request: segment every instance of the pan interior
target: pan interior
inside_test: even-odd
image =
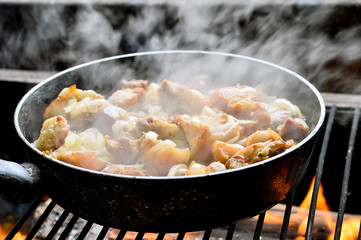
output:
[[[306,118],[307,123],[313,131],[311,135],[320,128],[325,114],[323,101],[319,93],[309,82],[298,75],[286,69],[264,61],[242,56],[221,53],[193,51],[168,51],[166,52],[155,52],[124,55],[103,59],[77,66],[62,72],[44,81],[36,86],[26,94],[17,107],[15,115],[15,126],[21,138],[31,147],[30,143],[37,139],[43,121],[42,114],[45,108],[53,99],[57,97],[61,90],[74,84],[80,89],[91,89],[106,96],[115,91],[115,87],[120,79],[143,79],[152,82],[160,82],[165,79],[180,82],[187,85],[195,75],[206,74],[215,81],[217,87],[236,85],[249,85],[255,87],[260,84],[264,85],[270,95],[286,98],[298,106]]]

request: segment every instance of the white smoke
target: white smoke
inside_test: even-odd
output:
[[[359,25],[346,23],[344,27],[331,25],[340,18],[347,18],[339,13],[337,6],[328,5],[322,6],[294,5],[234,4],[227,1],[224,5],[204,4],[135,5],[95,6],[86,5],[74,6],[61,5],[9,6],[2,7],[0,19],[1,34],[0,41],[0,67],[5,68],[19,68],[35,70],[59,70],[88,61],[114,55],[137,51],[188,49],[218,51],[252,56],[278,64],[299,73],[313,82],[316,87],[324,91],[361,93],[361,85],[358,80],[359,74],[357,69],[361,52],[361,46],[358,42],[361,32]],[[15,25],[11,27],[12,18],[16,18]]]

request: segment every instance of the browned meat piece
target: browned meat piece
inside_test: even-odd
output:
[[[279,140],[283,140],[282,138],[279,134],[274,131],[270,129],[266,129],[268,130],[258,131],[256,131],[256,132],[249,136],[244,140],[242,141],[242,145],[244,146],[248,146],[256,143],[269,141],[270,140],[275,141]]]
[[[308,127],[304,121],[300,119],[287,118],[286,120],[281,127],[280,126],[279,132],[283,139],[288,140],[292,139],[297,142],[301,141],[302,140],[307,136],[309,132],[309,128]]]
[[[220,89],[216,91],[211,98],[210,102],[212,106],[217,108],[236,117],[241,119],[245,119],[254,120],[258,122],[258,127],[261,129],[267,129],[270,125],[271,120],[270,115],[263,104],[257,101],[257,90],[254,88],[246,86],[235,86],[231,87],[225,87]]]
[[[77,119],[72,119],[71,122],[72,129],[85,129],[91,127],[96,128],[104,135],[112,135],[113,131],[112,127],[116,122],[116,121],[124,119],[127,114],[126,110],[117,106],[113,105],[108,105],[98,112],[99,113],[93,114],[83,114],[82,118],[83,117],[87,117],[82,119],[78,117]]]
[[[175,143],[170,140],[165,140],[160,142],[151,148],[143,155],[145,162],[149,167],[150,172],[151,172],[155,175],[167,175],[171,167],[178,164],[186,164],[189,160],[190,152],[188,148],[183,149],[177,148]]]
[[[101,172],[109,173],[114,174],[122,174],[122,171],[120,167],[116,166],[107,166],[109,167],[105,167]]]
[[[179,164],[186,164],[189,160],[190,152],[188,148],[183,149],[177,148],[175,143],[170,140],[166,140],[162,141],[157,139],[157,134],[153,132],[148,132],[141,138],[135,142],[137,150],[141,152],[144,162],[147,166],[150,174],[155,175],[166,175],[172,166]]]
[[[236,166],[243,166],[247,165],[268,159],[276,155],[281,153],[294,146],[294,141],[287,141],[287,142],[280,140],[275,141],[269,140],[270,141],[256,143],[248,146],[241,150],[237,152],[227,161],[226,166],[234,168]]]
[[[137,122],[136,127],[138,131],[144,132],[148,132],[151,131],[157,133],[159,138],[163,140],[169,139],[173,141],[180,147],[186,147],[187,143],[186,139],[183,132],[179,129],[177,125],[173,123],[170,123],[157,117],[148,117],[150,118],[146,118],[138,119]]]
[[[98,158],[95,151],[85,150],[80,151],[60,152],[55,152],[48,154],[52,157],[64,162],[80,167],[92,170],[98,171],[102,170],[105,166],[105,164],[102,160]]]
[[[186,173],[187,176],[192,175],[199,175],[203,174],[219,172],[227,170],[226,169],[225,165],[219,162],[213,162],[206,166],[202,164],[197,163],[194,161],[192,161],[189,165],[188,169]]]
[[[127,80],[123,79],[120,81],[120,85],[122,89],[127,88],[142,88],[146,90],[148,87],[148,81],[144,80],[138,80],[132,79],[134,80]]]
[[[212,146],[212,157],[214,161],[217,161],[223,163],[224,165],[227,161],[229,159],[237,152],[243,148],[241,145],[232,144],[228,144],[224,142],[220,141],[215,141]]]
[[[137,158],[138,154],[135,148],[134,143],[132,140],[126,137],[119,138],[117,141],[111,140],[108,135],[104,137],[105,147],[109,153],[114,157],[115,163],[124,164],[134,164],[137,162]]]
[[[117,106],[123,108],[128,111],[134,110],[144,99],[145,95],[145,91],[144,88],[135,88],[131,89],[126,89],[118,90],[111,95],[108,99],[109,103]]]
[[[205,105],[207,105],[207,101],[205,97],[199,92],[191,89],[179,83],[175,82],[171,82],[164,80],[158,90],[158,93],[160,102],[166,111],[172,114],[196,114],[200,113]]]
[[[122,108],[118,107],[114,105],[109,105],[105,107],[101,113],[104,117],[108,119],[110,121],[106,121],[108,122],[112,125],[113,124],[118,120],[122,119],[123,117],[127,112]]]
[[[176,115],[170,121],[175,123],[183,132],[188,142],[189,146],[191,150],[191,160],[201,163],[209,164],[209,162],[211,159],[211,148],[213,143],[218,140],[220,141],[229,142],[230,141],[235,142],[242,136],[243,132],[237,120],[224,114],[213,117],[202,115],[197,117],[193,117],[185,115]]]
[[[144,134],[143,135],[140,139],[139,139],[135,141],[135,144],[136,150],[143,154],[151,148],[160,142],[162,141],[157,139],[158,135],[156,133],[152,132],[148,132]]]
[[[234,169],[246,166],[250,165],[248,164],[250,163],[245,162],[245,158],[241,155],[235,155],[235,156],[231,158],[228,160],[227,161],[225,165],[226,167],[226,169]]]
[[[113,166],[108,166],[102,170],[102,172],[116,174],[128,175],[135,176],[145,176],[145,173],[141,170],[134,167],[130,167],[124,166],[125,167]]]
[[[68,135],[70,128],[70,127],[66,120],[63,116],[56,116],[58,117],[53,117],[46,120],[44,122],[41,129],[39,138],[34,142],[34,146],[41,151],[53,151],[57,149],[62,145],[64,144],[65,139]]]

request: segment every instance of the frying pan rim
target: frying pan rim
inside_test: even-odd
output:
[[[53,75],[39,83],[32,88],[22,97],[17,106],[14,113],[14,122],[15,128],[19,136],[25,143],[31,149],[40,155],[57,164],[61,164],[66,167],[68,167],[91,174],[122,178],[132,179],[153,180],[177,180],[208,177],[215,175],[220,175],[234,172],[243,171],[249,168],[253,168],[274,161],[291,152],[295,151],[311,139],[320,129],[324,121],[326,112],[324,100],[319,92],[310,82],[300,75],[288,69],[274,63],[257,58],[236,54],[214,51],[192,50],[168,50],[166,51],[152,51],[118,55],[99,59],[83,63],[64,70]],[[38,90],[37,89],[60,76],[77,69],[99,63],[125,58],[141,56],[157,55],[160,54],[193,54],[214,55],[237,58],[254,62],[270,66],[292,75],[300,81],[307,85],[316,96],[320,105],[320,116],[317,123],[312,131],[308,135],[308,136],[295,146],[288,150],[269,159],[240,168],[232,169],[224,171],[199,175],[185,176],[133,176],[113,174],[96,171],[79,167],[54,159],[34,147],[24,136],[21,131],[19,123],[19,114],[21,108],[28,97]]]

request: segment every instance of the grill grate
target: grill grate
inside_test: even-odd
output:
[[[311,239],[316,209],[317,197],[321,181],[321,178],[326,157],[327,150],[329,146],[329,141],[336,115],[337,109],[335,104],[328,109],[328,117],[324,132],[323,138],[318,139],[322,142],[320,153],[317,164],[313,194],[309,211],[307,227],[305,237],[306,240]],[[358,127],[360,120],[360,105],[353,109],[353,118],[347,151],[340,199],[335,230],[335,234],[334,239],[340,239],[347,198],[348,187],[351,170],[351,165]],[[8,235],[4,240],[9,240],[13,238],[25,222],[38,207],[42,201],[43,196],[40,195],[35,198],[30,206],[23,216],[16,224]],[[293,190],[285,201],[286,205],[280,237],[281,240],[285,240],[287,236],[288,226],[290,221],[292,208],[296,190]],[[57,204],[53,201],[51,201],[31,230],[26,239],[33,239],[36,234],[48,216]],[[46,239],[53,239],[69,215],[70,211],[64,210],[48,234]],[[64,231],[60,235],[59,240],[66,239],[80,217],[74,215],[67,224]],[[261,239],[262,229],[266,212],[259,215],[253,238],[255,240]],[[94,223],[87,221],[76,239],[86,239],[87,235],[92,227]],[[225,239],[228,240],[234,238],[236,224],[231,224],[228,227]],[[110,228],[104,225],[99,232],[96,239],[105,239]],[[212,229],[205,229],[202,239],[206,240],[212,238]],[[116,238],[118,240],[123,239],[127,232],[121,229]],[[177,236],[177,240],[184,239],[186,232],[180,232]],[[136,240],[143,239],[145,233],[139,232],[136,236]],[[164,239],[166,233],[158,233],[156,240]],[[358,232],[358,240],[361,240],[361,231]]]

